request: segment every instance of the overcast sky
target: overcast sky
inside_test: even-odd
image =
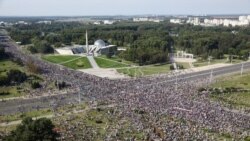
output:
[[[163,14],[167,15],[174,14],[193,14],[197,15],[210,14],[250,14],[250,0],[0,0],[0,16],[74,16],[97,15],[126,15],[149,14]]]

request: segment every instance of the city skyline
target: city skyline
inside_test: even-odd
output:
[[[164,1],[160,0],[150,0],[146,1],[140,0],[135,1],[131,0],[123,1],[108,0],[102,1],[98,0],[86,1],[76,0],[72,1],[66,0],[62,0],[59,2],[56,0],[38,0],[34,1],[26,0],[0,0],[0,16],[83,16],[106,15],[143,15],[147,14],[164,15],[207,15],[220,14],[224,15],[229,14],[249,14],[250,10],[248,6],[250,5],[250,0],[241,0],[239,1],[233,0],[229,2],[225,0],[212,0],[208,1],[200,0],[192,0],[188,1],[178,0],[168,0]]]

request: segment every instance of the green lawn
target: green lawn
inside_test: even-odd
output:
[[[213,83],[212,86],[213,87],[223,87],[221,88],[230,87],[238,87],[248,89],[250,89],[250,72],[247,72],[241,76],[240,74],[236,74],[231,76],[221,77],[218,79],[217,78],[217,82]]]
[[[128,75],[132,77],[138,77],[150,75],[157,74],[161,74],[168,73],[170,70],[170,65],[172,64],[166,64],[162,65],[150,65],[146,66],[136,67],[127,68],[117,69],[118,72],[121,73]],[[189,68],[189,65],[186,63],[177,63],[182,65],[185,69]]]
[[[0,118],[0,123],[4,122],[8,122],[20,120],[26,117],[33,117],[31,118],[36,117],[48,115],[51,115],[52,113],[50,109],[43,109],[41,110],[35,110],[28,112],[24,113],[20,113],[11,115],[1,115]]]
[[[196,67],[200,67],[204,66],[211,65],[219,63],[227,63],[227,59],[213,59],[209,62],[211,63],[209,65],[208,61],[198,61],[192,64]]]
[[[1,65],[0,70],[0,75],[6,75],[7,72],[12,69],[17,69],[23,71],[24,69],[25,68],[15,63],[10,60],[0,60],[0,67]]]
[[[64,62],[78,58],[79,58],[79,56],[69,55],[44,55],[46,56],[42,56],[42,60],[43,59],[50,62],[59,64]]]
[[[101,58],[110,60],[122,63],[129,65],[137,65],[137,64],[130,61],[128,61],[118,57],[119,56],[112,56],[111,58],[107,58],[107,56],[105,55],[100,55],[102,56],[98,56],[98,58]]]
[[[19,97],[23,95],[21,91],[21,89],[19,89],[15,86],[8,86],[6,87],[0,87],[0,99],[8,98],[15,97]]]
[[[226,58],[224,59],[213,59],[209,62],[211,63],[209,65],[208,60],[199,60],[196,62],[192,64],[196,67],[200,67],[210,65],[221,63],[231,63],[231,62],[229,62]],[[233,59],[232,61],[232,64],[240,63],[244,61],[237,59]]]
[[[76,69],[84,69],[91,68],[92,67],[87,58],[86,57],[82,57],[82,58],[77,59],[66,63],[60,64],[69,68]]]
[[[86,57],[77,56],[73,55],[44,55],[46,56],[42,56],[42,60],[43,59],[50,62],[57,64],[59,64],[65,66],[69,68],[76,69],[84,69],[91,68],[91,65]]]
[[[44,80],[38,75],[37,74],[33,74],[27,71],[27,69],[23,66],[21,66],[14,62],[10,60],[6,59],[4,60],[0,60],[0,76],[6,76],[8,71],[12,70],[13,69],[17,69],[21,71],[26,73],[29,77],[24,83],[16,85],[6,86],[1,86],[0,89],[0,99],[7,98],[15,97],[19,97],[24,95],[27,94],[23,91],[26,90],[31,89],[30,84],[30,82],[34,81],[41,82]]]
[[[239,74],[234,75],[221,78],[218,79],[215,83],[211,85],[211,87],[218,88],[224,88],[222,89],[233,87],[237,88],[250,89],[250,73],[248,72],[242,76]],[[213,95],[212,96],[213,99],[221,101],[231,105],[236,106],[250,107],[250,92],[236,92],[234,93],[229,93],[225,94]]]
[[[139,67],[127,68],[121,69],[117,69],[118,72],[121,73],[128,75],[132,77],[138,77],[145,76],[149,75],[158,74],[166,73],[170,71],[170,64],[165,65],[155,66],[154,65]]]
[[[124,67],[128,67],[130,66],[124,63],[118,62],[119,60],[103,58],[99,57],[95,57],[96,63],[97,63],[99,67],[104,68],[117,68]]]

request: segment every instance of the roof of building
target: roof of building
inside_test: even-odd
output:
[[[105,47],[106,45],[104,41],[100,39],[96,41],[95,41],[94,45],[100,47]]]

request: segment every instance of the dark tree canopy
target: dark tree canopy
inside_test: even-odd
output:
[[[174,49],[183,50],[195,54],[195,56],[201,57],[207,59],[208,56],[218,59],[222,59],[225,54],[231,54],[239,56],[240,59],[246,59],[247,52],[250,52],[250,27],[206,27],[187,25],[179,25],[166,22],[156,23],[144,22],[146,23],[140,23],[124,22],[126,21],[112,25],[89,25],[77,23],[54,23],[50,25],[39,25],[35,24],[29,25],[16,25],[13,27],[8,29],[11,34],[11,37],[17,41],[24,41],[23,44],[28,44],[32,43],[34,46],[30,47],[30,51],[36,53],[48,53],[53,52],[51,47],[58,47],[73,44],[85,44],[85,31],[88,30],[89,38],[89,44],[93,44],[95,40],[102,39],[107,42],[121,47],[126,47],[128,50],[121,54],[120,57],[131,61],[140,63],[141,65],[146,64],[166,62],[168,61],[167,55],[171,46],[173,45]]]
[[[19,70],[10,70],[7,74],[8,81],[11,83],[20,83],[24,82],[27,78],[27,75]]]

